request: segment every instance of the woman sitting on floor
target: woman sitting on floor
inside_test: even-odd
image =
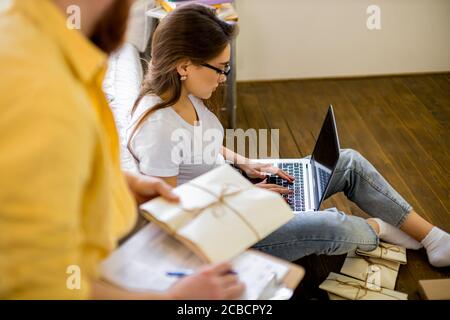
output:
[[[152,44],[152,58],[140,96],[133,109],[133,116],[128,145],[137,162],[141,173],[162,178],[174,187],[200,175],[223,163],[225,159],[234,163],[250,176],[261,177],[265,171],[274,173],[290,181],[294,179],[276,167],[252,163],[247,159],[222,146],[223,128],[217,118],[207,107],[215,90],[224,82],[229,71],[230,43],[237,33],[235,26],[222,21],[216,17],[213,10],[199,4],[188,4],[178,8],[168,15],[156,29]],[[326,197],[342,192],[373,218],[367,219],[348,215],[333,208],[318,212],[305,212],[297,215],[288,223],[258,243],[253,247],[266,252],[293,261],[310,254],[325,254],[332,255],[343,254],[356,249],[371,251],[377,247],[380,239],[411,249],[418,249],[424,246],[431,264],[438,267],[450,266],[450,235],[422,218],[360,153],[350,149],[343,149]],[[213,128],[221,135],[214,146],[206,146],[184,159],[177,159],[178,149],[173,137],[181,129],[189,134],[191,145],[196,144],[194,130],[199,123],[203,132]],[[282,193],[289,192],[286,188],[262,183],[258,186]],[[207,163],[201,161],[203,153],[208,153],[215,161]]]

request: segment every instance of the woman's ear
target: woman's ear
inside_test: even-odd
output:
[[[182,77],[187,77],[188,75],[188,68],[191,64],[192,63],[188,60],[181,60],[177,65],[177,71],[181,78]]]

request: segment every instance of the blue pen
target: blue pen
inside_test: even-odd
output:
[[[191,275],[193,273],[191,272],[166,272],[167,277],[168,276],[179,277],[179,278]]]
[[[186,272],[178,271],[174,271],[176,272],[166,272],[167,277],[168,276],[179,277],[179,278],[191,275],[194,273],[192,271]],[[231,270],[226,274],[230,274],[237,275],[237,273],[236,272]]]

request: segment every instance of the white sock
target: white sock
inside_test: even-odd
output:
[[[422,248],[422,244],[401,230],[378,218],[373,218],[379,226],[380,231],[379,238],[389,243],[390,243],[402,246],[408,249],[418,250],[418,249]]]
[[[426,237],[421,241],[427,252],[430,264],[436,267],[446,267],[450,266],[450,234],[436,227],[433,227]]]

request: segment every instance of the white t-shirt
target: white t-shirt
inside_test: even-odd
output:
[[[151,176],[165,177],[178,176],[177,184],[180,185],[211,170],[217,166],[226,163],[220,152],[224,136],[224,129],[217,117],[205,106],[202,100],[190,95],[189,97],[197,113],[199,121],[195,127],[184,120],[171,106],[155,111],[140,127],[136,133],[130,145],[138,160],[138,166],[141,173]],[[144,97],[139,104],[133,116],[128,133],[128,138],[137,121],[145,111],[153,107],[162,100],[158,97],[154,95]]]

